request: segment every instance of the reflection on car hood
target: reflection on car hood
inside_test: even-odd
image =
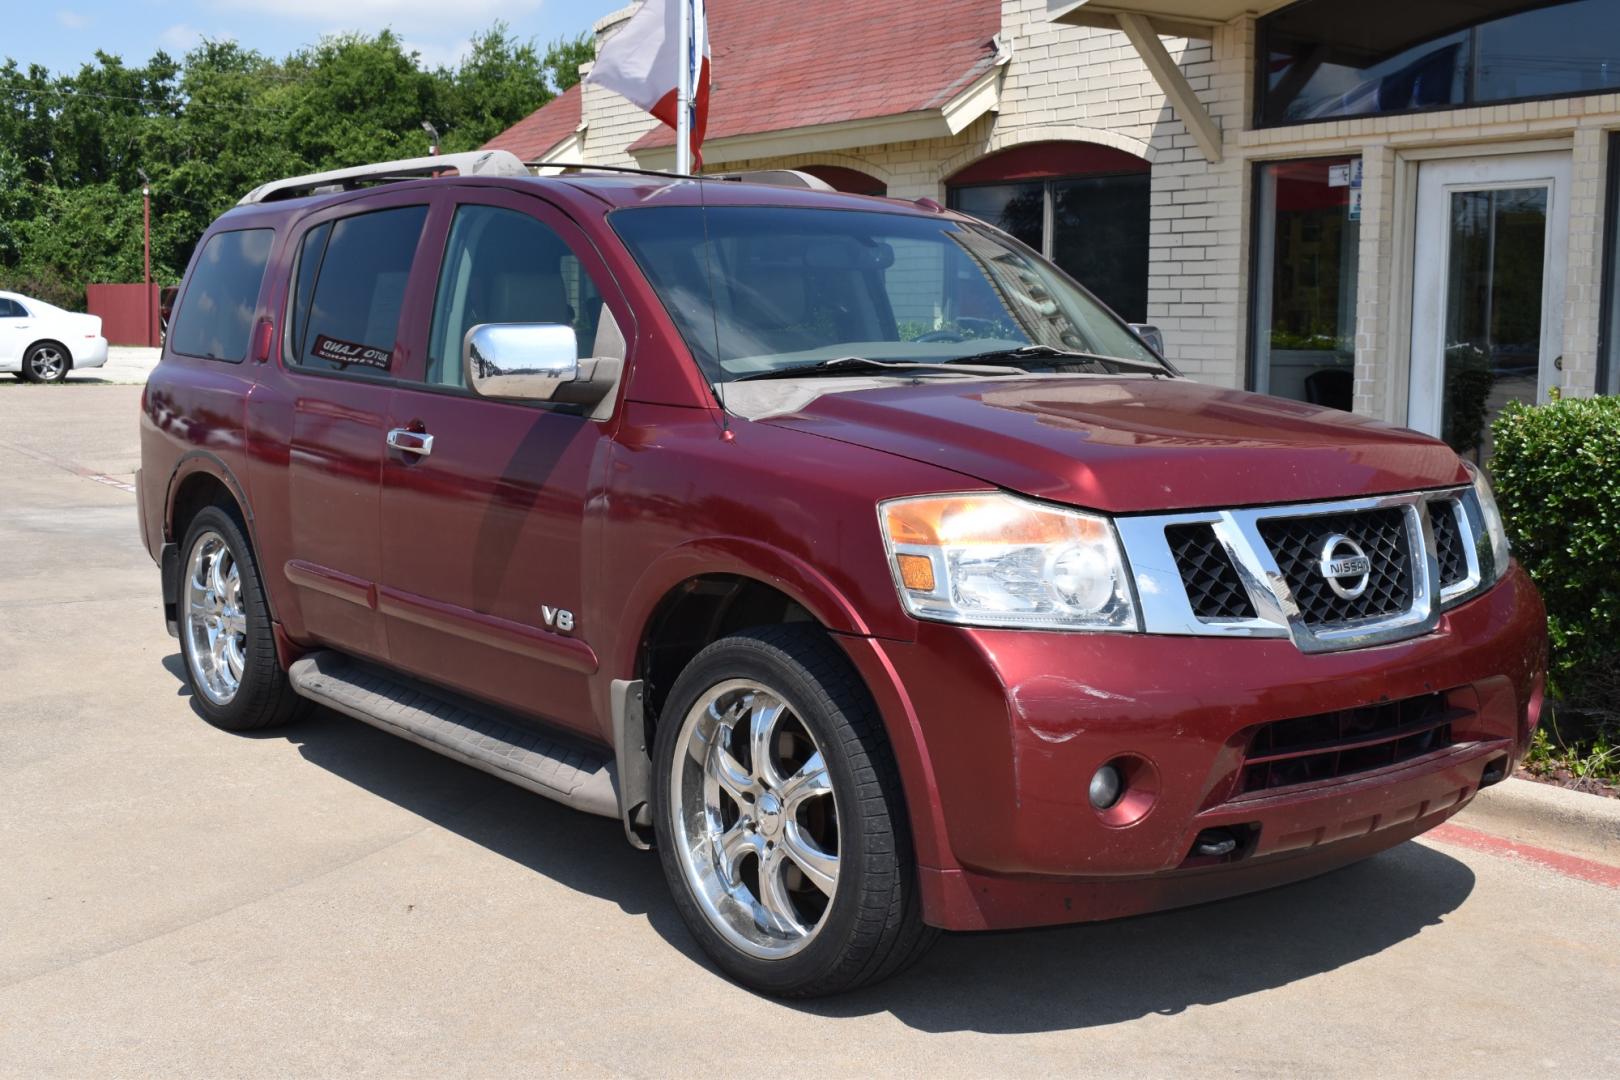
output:
[[[1280,503],[1378,494],[1467,482],[1460,461],[1447,445],[1430,437],[1336,410],[1201,384],[1184,379],[1016,377],[1004,379],[941,380],[897,385],[892,379],[860,389],[819,379],[815,390],[793,394],[793,384],[778,384],[777,406],[755,414],[762,421],[938,465],[977,479],[1039,498],[1116,513]]]

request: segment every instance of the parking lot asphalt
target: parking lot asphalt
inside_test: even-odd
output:
[[[137,463],[137,387],[0,388],[0,1018],[1,1076],[801,1076],[1205,1075],[1314,1076],[1620,1076],[1620,890],[1534,862],[1443,840],[1416,841],[1324,878],[1246,898],[1115,923],[1030,932],[948,936],[906,976],[847,997],[789,1006],[729,985],[697,954],[668,900],[655,858],[628,849],[615,822],[581,815],[328,711],[286,730],[248,737],[212,730],[190,705],[176,643],[162,627],[157,572],[138,542],[130,480]]]

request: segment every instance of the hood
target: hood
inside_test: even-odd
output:
[[[1456,454],[1439,440],[1341,411],[1176,379],[1050,377],[947,380],[818,394],[765,422],[933,464],[1030,496],[1116,513],[1227,507],[1343,498],[1465,483],[1466,475]]]

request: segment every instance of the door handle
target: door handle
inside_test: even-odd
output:
[[[389,447],[402,452],[425,457],[432,453],[433,435],[401,428],[389,430],[386,441]]]

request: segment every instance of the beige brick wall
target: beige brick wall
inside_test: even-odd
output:
[[[945,178],[982,156],[1024,143],[1057,139],[1100,143],[1135,154],[1152,163],[1148,318],[1164,329],[1169,354],[1185,371],[1205,381],[1240,387],[1246,379],[1251,192],[1254,163],[1266,160],[1361,153],[1365,161],[1355,336],[1355,405],[1358,412],[1404,421],[1411,263],[1408,232],[1418,162],[1427,154],[1477,147],[1481,153],[1569,146],[1574,167],[1565,313],[1564,381],[1569,392],[1591,393],[1595,378],[1607,131],[1620,129],[1620,95],[1614,95],[1252,130],[1255,24],[1247,15],[1215,31],[1212,41],[1165,39],[1165,45],[1223,133],[1223,160],[1213,165],[1205,159],[1122,33],[1053,24],[1045,0],[1002,0],[1002,39],[1013,51],[1004,71],[999,112],[982,118],[955,137],[729,163],[726,169],[834,164],[858,169],[884,180],[892,197],[945,199]],[[626,148],[656,122],[617,96],[588,84],[584,102],[587,161],[633,165]],[[611,34],[628,9],[598,22],[599,34]]]

